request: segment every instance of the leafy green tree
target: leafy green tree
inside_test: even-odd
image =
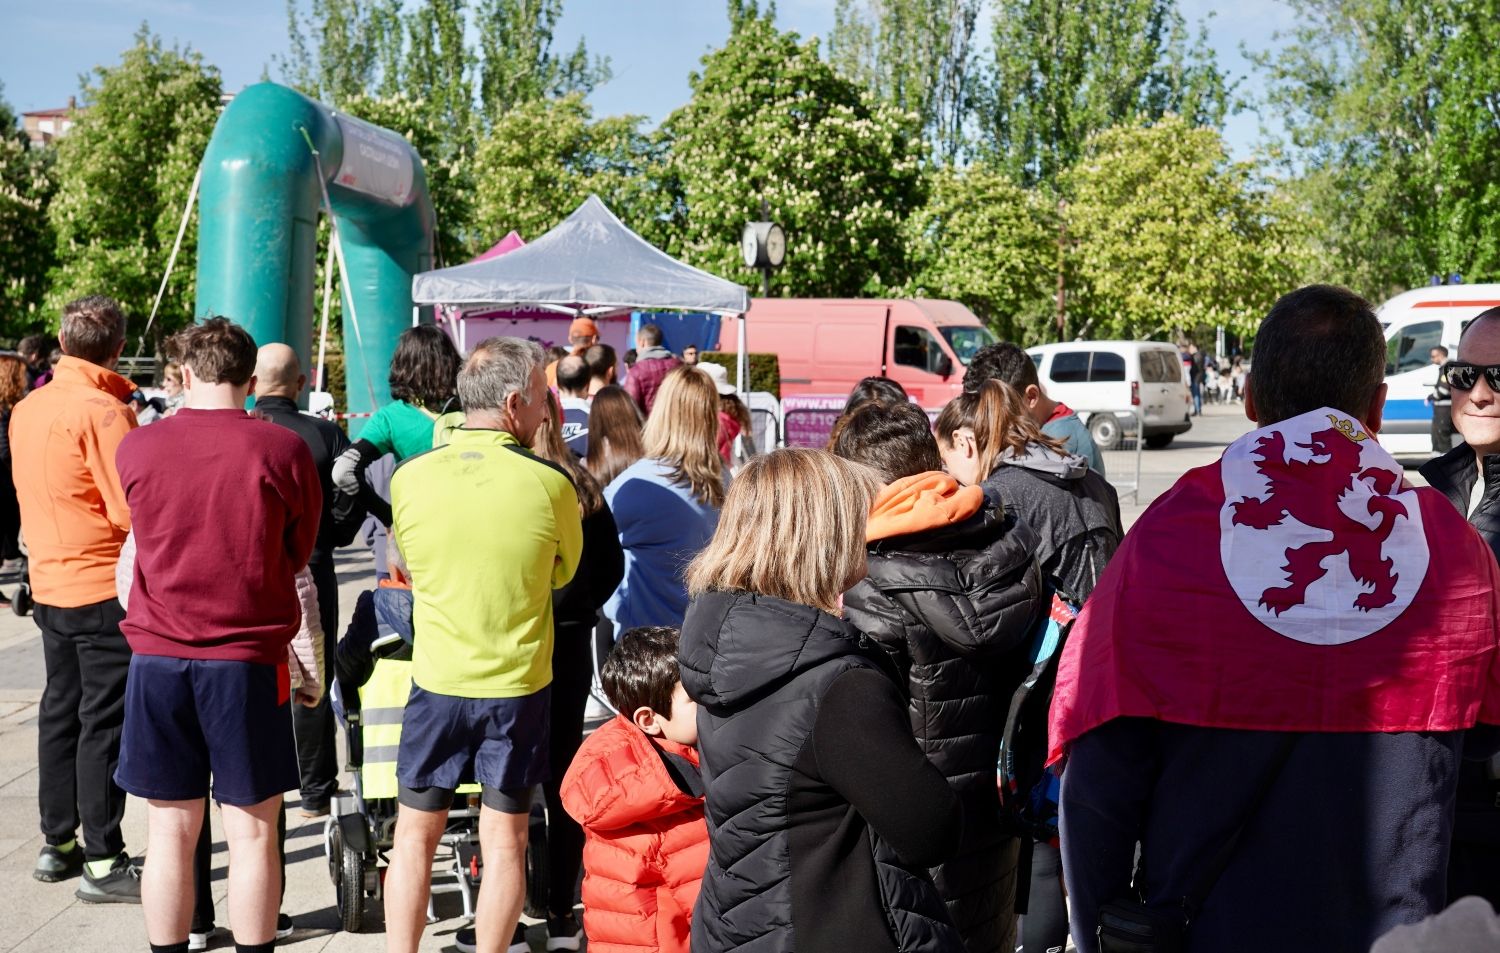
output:
[[[1202,125],[1219,126],[1230,104],[1231,86],[1216,62],[1203,29],[1191,37],[1174,0],[996,0],[992,75],[978,112],[985,155],[1018,182],[1050,184],[1081,155],[1089,136],[1115,125],[1177,112]]]
[[[166,49],[144,24],[117,66],[97,67],[82,89],[82,108],[71,131],[57,143],[56,190],[47,215],[56,237],[57,265],[50,272],[46,308],[54,317],[66,301],[85,294],[106,293],[120,300],[132,322],[144,323],[165,267],[196,171],[217,118],[221,91],[219,72],[191,50]],[[186,323],[191,316],[194,285],[195,232],[190,227],[157,322],[163,332]]]
[[[1080,161],[1065,173],[1068,274],[1071,284],[1067,331],[1092,337],[1157,338],[1220,323],[1240,333],[1250,332],[1275,298],[1300,282],[1307,268],[1306,226],[1294,208],[1258,180],[1253,165],[1229,161],[1222,139],[1216,131],[1168,114],[1156,123],[1120,126],[1092,136]]]
[[[1319,222],[1327,275],[1378,299],[1403,288],[1426,283],[1429,275],[1460,272],[1467,281],[1500,280],[1500,62],[1493,53],[1500,40],[1500,0],[1290,0],[1300,20],[1276,51],[1257,58],[1269,81],[1268,105],[1285,116],[1284,158],[1289,172],[1298,174],[1297,193]]]
[[[477,197],[476,220],[481,233],[491,242],[513,229],[529,240],[543,234],[572,212],[589,193],[596,193],[625,224],[660,242],[663,216],[671,199],[655,187],[660,177],[660,151],[654,140],[642,131],[640,117],[611,117],[595,121],[580,92],[558,99],[523,102],[502,116],[479,146],[475,162]]]
[[[26,135],[17,127],[17,118],[6,101],[0,97],[0,332],[9,336],[24,334],[38,321],[48,270],[54,259],[54,240],[47,222],[47,208],[54,190],[52,170],[54,151],[50,148],[31,150]]]
[[[980,77],[973,40],[983,0],[836,0],[834,28],[829,38],[828,59],[844,74],[860,82],[902,110],[919,114],[928,140],[938,157],[951,163],[968,150],[967,121]]]
[[[902,293],[912,295],[960,300],[1004,339],[1027,345],[1053,339],[1053,295],[1058,254],[1057,210],[1039,190],[1021,188],[1002,174],[979,165],[959,170],[941,170],[933,176],[930,200],[907,219],[906,226],[914,276]]]
[[[908,277],[902,222],[925,199],[924,146],[918,117],[882,101],[819,58],[817,44],[775,29],[771,15],[748,0],[732,0],[731,34],[725,46],[705,56],[702,71],[691,76],[692,100],[669,117],[664,127],[671,147],[666,186],[678,194],[671,251],[700,268],[753,283],[740,258],[739,237],[746,221],[759,218],[762,198],[787,233],[787,262],[772,278],[778,294],[850,296],[900,285]]]
[[[277,59],[285,82],[338,108],[355,96],[375,94],[393,95],[400,90],[400,66],[403,60],[401,0],[312,0],[305,14],[298,0],[287,0],[290,56]]]
[[[491,125],[498,123],[505,113],[519,104],[545,98],[558,97],[577,92],[586,95],[611,77],[608,59],[589,56],[583,39],[571,53],[556,55],[551,48],[556,25],[562,13],[562,0],[480,0],[477,14],[480,72],[480,97]]]

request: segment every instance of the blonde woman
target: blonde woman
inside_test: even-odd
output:
[[[964,946],[925,870],[951,857],[961,837],[961,815],[955,793],[916,745],[895,671],[876,644],[838,617],[840,596],[866,575],[866,520],[881,481],[872,470],[820,450],[781,449],[749,461],[731,486],[718,532],[686,574],[693,601],[682,628],[678,658],[684,689],[699,705],[698,727],[711,850],[692,924],[692,953],[722,953],[741,949],[963,952]]]
[[[653,409],[641,437],[645,456],[618,474],[605,489],[606,502],[613,513],[626,556],[625,578],[603,610],[619,632],[641,625],[680,626],[688,603],[682,571],[714,535],[730,478],[717,449],[719,396],[709,376],[691,368],[677,368],[666,375],[654,397]]]

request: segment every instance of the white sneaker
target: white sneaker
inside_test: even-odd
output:
[[[206,950],[210,939],[216,931],[215,927],[206,932],[190,932],[188,936],[188,950],[192,953],[199,953]]]

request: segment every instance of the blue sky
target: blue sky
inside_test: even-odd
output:
[[[256,81],[286,45],[285,0],[0,0],[0,35],[6,38],[0,69],[5,98],[19,111],[62,106],[79,87],[78,77],[96,64],[115,62],[143,19],[169,42],[194,47],[221,70],[227,89],[236,90]],[[687,77],[702,55],[723,42],[728,30],[722,0],[567,0],[556,46],[569,50],[582,35],[592,51],[610,56],[615,78],[592,96],[596,114],[637,113],[659,121],[688,98]],[[1233,4],[1196,0],[1178,0],[1190,23],[1209,15],[1210,38],[1222,65],[1238,76],[1250,73],[1238,47],[1268,48],[1276,30],[1292,26],[1291,12],[1277,0],[1243,0]],[[832,27],[834,0],[778,0],[779,23],[806,36],[825,36]],[[1230,119],[1226,135],[1236,155],[1248,155],[1259,137],[1260,117],[1248,112]],[[1252,76],[1243,88],[1258,89]]]

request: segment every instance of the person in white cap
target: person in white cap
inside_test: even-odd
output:
[[[711,378],[720,397],[718,447],[721,456],[733,471],[737,471],[749,458],[758,452],[754,440],[753,424],[748,409],[739,396],[734,386],[729,383],[727,370],[723,365],[707,362],[701,362],[693,366]]]

